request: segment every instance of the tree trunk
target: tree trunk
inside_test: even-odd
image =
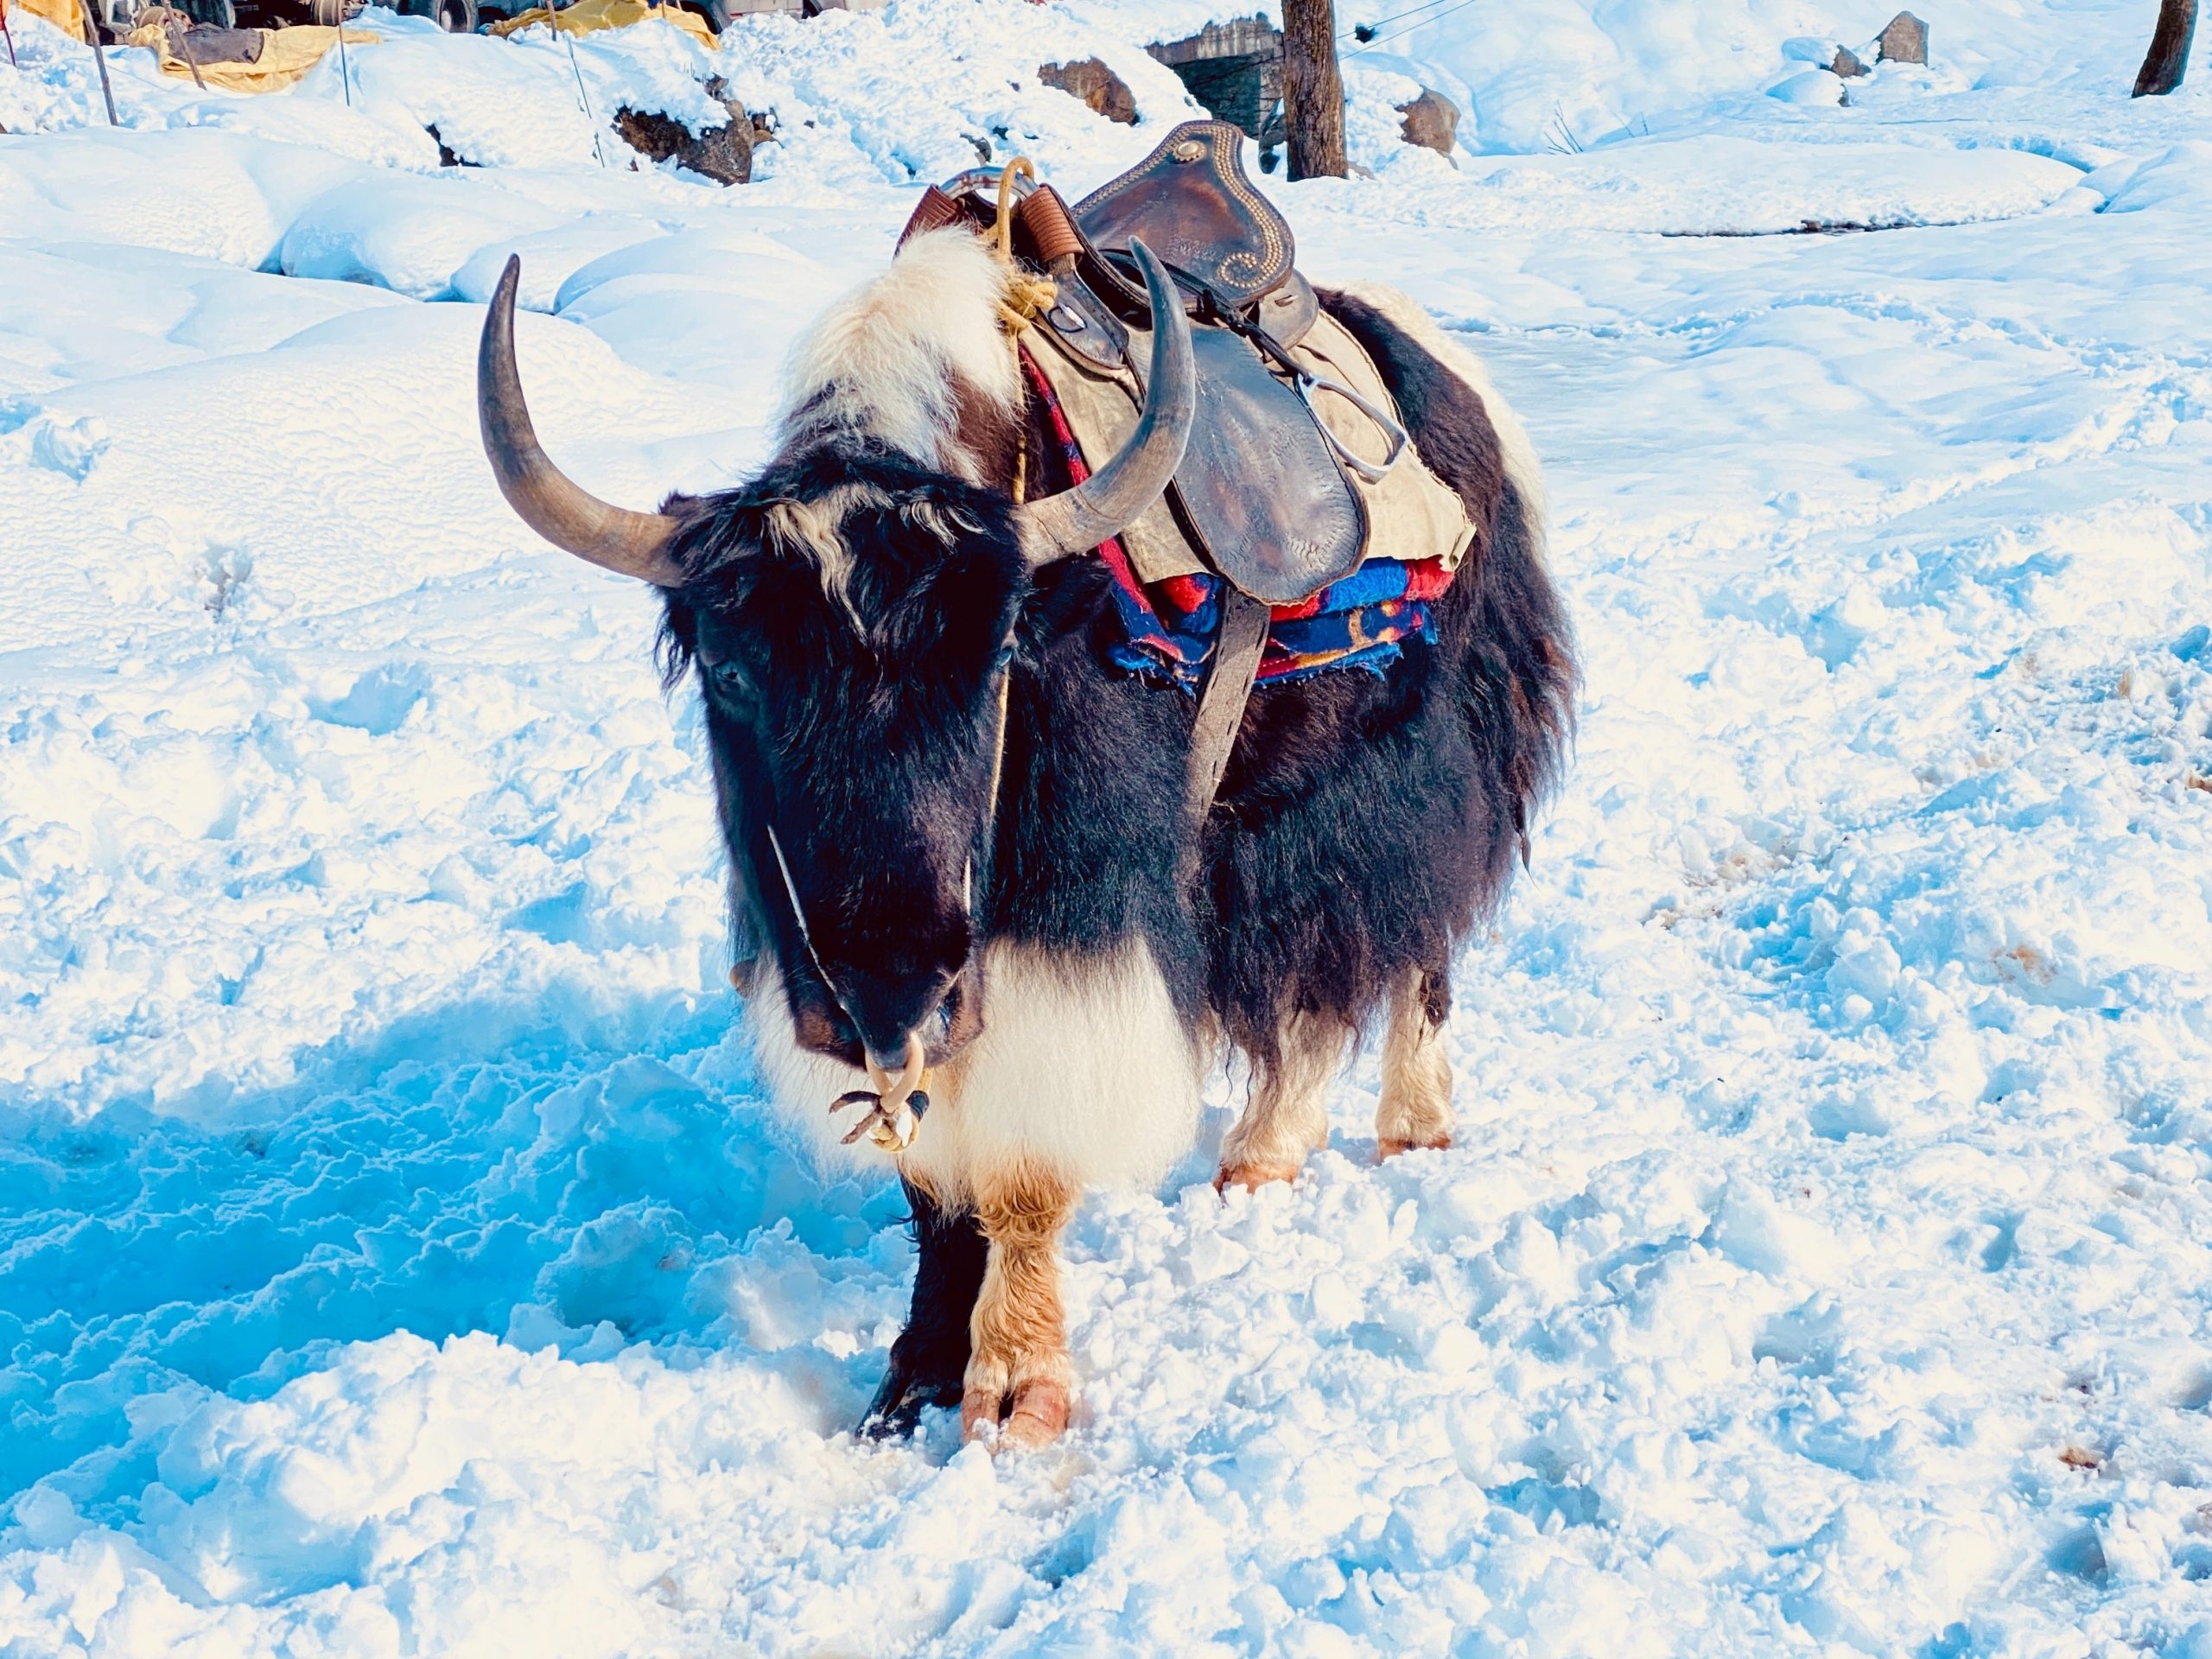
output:
[[[2170,94],[2182,85],[2197,15],[2197,0],[2163,0],[2151,45],[2133,88],[2133,97]]]
[[[1337,56],[1332,0],[1283,0],[1283,95],[1289,179],[1346,175],[1343,85]]]

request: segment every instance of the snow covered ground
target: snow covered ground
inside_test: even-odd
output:
[[[918,181],[1020,149],[1072,194],[1139,156],[1186,108],[1139,44],[1204,20],[1210,0],[899,0],[883,13],[742,26],[712,62],[671,31],[502,44],[372,14],[384,39],[279,98],[206,98],[111,54],[127,131],[105,130],[90,55],[18,15],[22,71],[0,70],[0,1655],[1032,1654],[2212,1656],[2212,62],[2175,99],[2129,104],[2148,4],[1929,3],[1935,65],[1885,68],[1840,108],[1770,99],[1832,35],[1863,45],[1889,8],[1796,0],[1548,0],[1459,10],[1351,62],[1356,154],[1376,177],[1272,188],[1313,275],[1396,280],[1483,351],[1545,454],[1588,683],[1576,766],[1503,921],[1459,972],[1459,1148],[1373,1168],[1371,1056],[1338,1097],[1336,1142],[1298,1185],[1217,1199],[1205,1144],[1160,1194],[1094,1198],[1067,1241],[1080,1421],[1060,1447],[994,1462],[938,1414],[913,1445],[861,1446],[845,1433],[878,1378],[912,1263],[894,1188],[819,1178],[762,1109],[730,1023],[716,848],[691,696],[657,690],[649,598],[538,544],[499,503],[476,446],[470,381],[481,297],[508,250],[524,254],[524,371],[550,448],[589,483],[630,503],[745,474],[785,345],[829,295],[879,268]],[[709,72],[779,125],[758,183],[729,192],[645,168],[576,106],[647,102],[695,118]],[[1113,128],[1034,79],[1037,62],[1098,53],[1130,79],[1145,124]],[[1393,145],[1389,102],[1424,80],[1469,111],[1459,164]],[[1808,221],[1897,226],[1869,235],[1782,235]],[[1345,26],[1403,8],[1345,0]]]

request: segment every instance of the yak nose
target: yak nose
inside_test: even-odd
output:
[[[842,972],[833,969],[839,1000],[849,1014],[868,1061],[896,1072],[908,1051],[910,1038],[918,1034],[926,1040],[937,1027],[946,982],[935,971],[889,976],[850,969]]]
[[[905,1102],[921,1086],[927,1064],[926,1050],[919,1032],[909,1034],[903,1051],[895,1059],[881,1056],[871,1047],[866,1058],[870,1087],[883,1102]]]
[[[864,974],[838,974],[837,997],[868,1067],[897,1074],[915,1040],[924,1045],[931,1065],[944,1064],[980,1031],[980,986],[973,963],[965,963],[950,976],[937,973],[887,983]]]

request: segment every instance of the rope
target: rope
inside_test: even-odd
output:
[[[1050,278],[1032,274],[1023,270],[1013,254],[1014,183],[1017,175],[1027,177],[1033,186],[1037,181],[1035,168],[1027,157],[1017,156],[1005,165],[999,180],[993,251],[1006,270],[1005,296],[997,308],[1014,358],[1017,382],[1020,381],[1020,339],[1036,317],[1049,309],[1057,301],[1057,284]],[[1026,492],[1027,443],[1017,450],[1012,497],[1017,505],[1023,501]]]

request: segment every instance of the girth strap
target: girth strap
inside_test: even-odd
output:
[[[1268,636],[1272,607],[1234,588],[1225,594],[1218,637],[1193,724],[1186,788],[1189,858],[1196,859],[1198,839],[1217,797],[1241,726]]]

